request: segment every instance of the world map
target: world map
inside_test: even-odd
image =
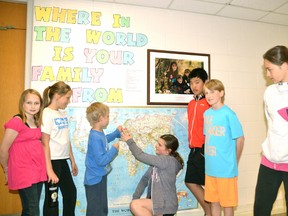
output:
[[[179,141],[179,146],[178,151],[185,162],[184,169],[178,174],[176,183],[179,206],[178,211],[197,208],[197,201],[190,191],[186,187],[184,181],[186,169],[186,164],[189,152],[187,140],[187,108],[137,108],[128,108],[110,108],[110,122],[104,134],[108,134],[112,132],[120,125],[121,125],[129,130],[138,146],[144,151],[150,154],[155,154],[155,150],[154,146],[161,135],[170,133],[176,136]],[[148,166],[136,160],[129,150],[126,143],[117,139],[108,144],[109,146],[118,141],[120,145],[118,156],[111,162],[112,170],[108,176],[108,198],[109,216],[128,216],[132,215],[129,208],[133,193],[141,177],[148,168]],[[66,108],[69,120],[70,137],[74,155],[79,171],[78,176],[74,177],[74,181],[77,188],[77,201],[75,215],[81,216],[86,214],[86,201],[84,185],[85,159],[87,147],[87,142],[91,126],[86,119],[86,108],[71,108]],[[62,208],[61,193],[59,193],[59,207],[60,215]],[[44,199],[43,193],[41,198]],[[146,193],[142,195],[145,197]]]

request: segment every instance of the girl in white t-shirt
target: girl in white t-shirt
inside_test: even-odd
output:
[[[42,143],[43,141],[47,169],[48,181],[45,185],[45,198],[43,210],[43,216],[58,216],[59,212],[57,196],[59,187],[63,198],[63,216],[75,216],[76,194],[76,188],[72,178],[71,172],[74,176],[78,175],[78,169],[75,162],[69,138],[68,123],[68,119],[65,110],[70,100],[72,93],[70,86],[61,81],[60,81],[46,88],[43,93],[44,106],[43,117],[43,122],[41,127],[42,135]],[[49,189],[50,184],[57,184],[52,186],[57,186],[56,193],[53,198],[56,203],[51,204],[51,195]],[[71,171],[67,162],[69,158],[71,162],[72,171]]]

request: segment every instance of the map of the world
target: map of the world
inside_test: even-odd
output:
[[[155,154],[154,146],[161,135],[171,133],[177,137],[180,145],[178,151],[186,162],[189,152],[187,140],[187,108],[128,108],[110,108],[110,122],[108,127],[105,131],[106,134],[113,132],[120,124],[129,130],[138,146],[148,153]],[[136,160],[125,143],[115,139],[109,146],[116,142],[120,142],[120,146],[118,155],[111,164],[113,169],[108,176],[108,196],[109,216],[130,216],[129,204],[133,193],[140,179],[148,167],[148,166]],[[83,186],[85,167],[85,159],[87,147],[87,143],[89,132],[91,127],[86,119],[86,108],[67,108],[67,111],[69,119],[71,143],[72,143],[74,156],[79,170],[78,176],[73,178],[77,188],[77,201],[75,215],[81,216],[86,214],[86,201],[84,185]],[[184,182],[186,167],[185,163],[184,169],[178,174],[177,181],[177,192],[179,203],[179,207],[178,211],[190,209],[197,207],[197,202],[195,198],[187,188]],[[61,194],[59,194],[60,215],[62,207]],[[44,194],[41,195],[42,203],[44,198]],[[146,193],[142,195],[145,197]]]

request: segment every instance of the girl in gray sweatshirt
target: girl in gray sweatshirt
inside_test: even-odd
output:
[[[172,215],[176,214],[178,207],[178,201],[176,187],[176,179],[178,172],[182,169],[184,164],[183,160],[177,151],[176,151],[179,145],[178,139],[174,136],[170,134],[162,135],[158,140],[156,146],[156,155],[151,155],[144,152],[138,147],[127,130],[122,133],[122,140],[128,144],[130,150],[136,159],[150,166],[139,182],[133,195],[133,199],[130,205],[130,209],[134,216],[140,215]],[[148,185],[147,196],[146,198],[141,198],[141,196]]]

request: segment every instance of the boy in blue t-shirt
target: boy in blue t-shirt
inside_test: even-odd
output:
[[[238,168],[238,163],[243,149],[244,141],[244,137],[242,127],[234,111],[233,111],[226,105],[224,103],[225,90],[222,82],[215,79],[213,79],[204,84],[204,93],[207,101],[211,106],[204,114],[204,124],[205,144],[205,200],[211,203],[211,209],[212,215],[221,215],[221,207],[224,207],[224,216],[233,215],[234,211],[234,207],[236,207],[238,203],[238,188],[237,184]]]

